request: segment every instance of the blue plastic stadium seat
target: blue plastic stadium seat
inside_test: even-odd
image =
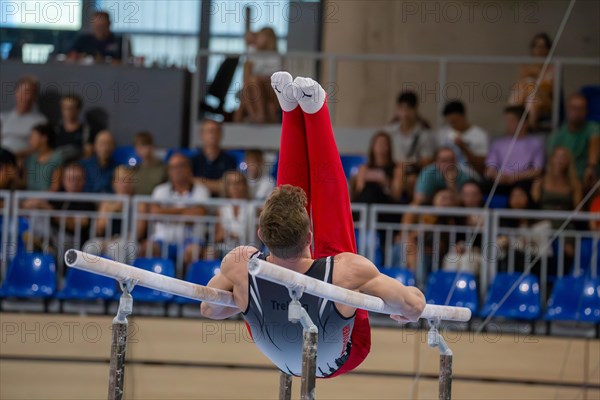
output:
[[[201,260],[194,263],[190,266],[186,275],[185,280],[189,282],[201,285],[206,286],[212,277],[219,273],[221,262],[220,260]],[[182,304],[195,303],[199,303],[199,301],[177,296],[176,298],[176,302]]]
[[[167,276],[174,277],[175,273],[175,268],[172,260],[159,258],[137,258],[134,262],[133,266]],[[173,299],[173,295],[159,291],[140,286],[136,286],[132,292],[132,294],[134,301],[147,302],[166,302]]]
[[[587,119],[593,121],[600,122],[600,85],[589,85],[591,86],[586,86],[581,89],[581,92],[586,99],[587,99],[588,113]]]
[[[116,294],[116,281],[112,278],[72,268],[67,271],[65,287],[58,293],[56,297],[63,300],[97,300],[95,299],[109,300],[114,298]]]
[[[379,271],[384,274],[399,281],[406,286],[415,286],[415,279],[414,275],[412,271],[406,268],[398,267],[394,267],[388,268],[384,267]]]
[[[245,150],[239,149],[235,149],[237,150],[229,150],[225,151],[230,155],[233,156],[236,160],[236,165],[238,170],[241,170],[245,159]]]
[[[463,307],[469,308],[474,313],[478,307],[478,296],[476,280],[474,275],[470,273],[438,270],[429,274],[426,291],[427,304],[445,305]],[[447,301],[448,296],[451,292],[453,285],[454,287],[451,298]],[[457,280],[457,273],[459,275]]]
[[[199,150],[196,148],[172,148],[168,149],[164,157],[164,161],[166,164],[172,155],[176,153],[180,153],[191,159],[192,158],[198,154]]]
[[[592,265],[593,256],[594,248],[594,240],[591,238],[581,238],[581,244],[579,258],[581,273],[590,277],[592,272],[595,268],[598,273],[600,273],[600,241],[596,242],[597,251],[596,261],[595,265]],[[576,274],[575,267],[575,262],[573,262],[572,269],[572,274]],[[555,249],[556,253],[554,254],[558,254],[558,249]]]
[[[122,165],[135,166],[141,161],[138,155],[136,154],[134,146],[120,146],[115,149],[113,155],[113,159],[117,165]]]
[[[340,157],[344,172],[348,181],[358,172],[359,167],[367,162],[367,157],[362,155],[341,155]]]
[[[533,320],[540,318],[541,314],[540,286],[537,276],[529,274],[525,276],[500,307],[495,311],[494,316],[512,319]],[[517,273],[499,273],[493,281],[486,300],[481,312],[481,316],[486,317],[490,315],[496,308],[506,294],[518,280],[521,274]]]
[[[56,289],[56,267],[54,257],[50,255],[41,253],[20,253],[16,255],[11,264],[6,277],[0,290],[0,297],[37,298],[47,298],[52,296]]]
[[[548,321],[575,321],[596,323],[600,323],[600,280],[588,278],[584,276],[564,276],[557,281],[550,297],[546,314],[544,318]]]
[[[489,208],[494,209],[503,209],[508,208],[508,204],[509,198],[507,195],[497,194],[495,194],[492,199],[489,205]],[[488,197],[487,195],[485,201],[487,201]]]

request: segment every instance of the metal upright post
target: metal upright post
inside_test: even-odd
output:
[[[428,333],[428,345],[433,348],[437,346],[440,352],[439,386],[439,400],[451,400],[452,375],[452,364],[453,354],[451,350],[447,345],[443,337],[438,333],[439,320],[434,321],[430,320],[430,329]]]
[[[132,313],[133,299],[130,293],[136,283],[129,281],[119,283],[123,291],[120,299],[117,314],[112,322],[112,335],[111,352],[109,372],[109,381],[108,400],[121,400],[123,396],[125,366],[126,346],[128,327],[128,323],[127,316]]]
[[[287,374],[281,371],[280,376],[280,383],[279,396],[279,400],[291,400],[292,380],[292,376]]]
[[[288,309],[288,318],[290,322],[296,323],[300,322],[303,327],[302,375],[301,380],[301,400],[314,400],[315,396],[316,376],[316,366],[318,339],[318,328],[313,322],[308,314],[299,301],[303,293],[302,288],[294,287],[289,289],[291,299]]]

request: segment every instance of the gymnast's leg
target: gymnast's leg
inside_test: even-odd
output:
[[[280,142],[280,148],[278,164],[277,181],[277,186],[286,184],[290,184],[302,188],[305,192],[309,200],[310,198],[309,161],[308,156],[303,113],[296,100],[296,92],[295,88],[292,84],[292,76],[287,72],[276,72],[271,79],[271,84],[276,94],[283,111],[282,132]],[[310,205],[308,210],[310,214]]]
[[[311,170],[310,179],[311,193],[310,200],[312,213],[315,249],[314,254],[315,258],[333,255],[343,252],[356,252],[355,236],[347,183],[334,137],[326,101],[326,93],[318,83],[308,78],[297,78],[294,82],[298,88],[298,101],[304,112],[304,120],[306,131],[307,146]],[[371,338],[368,311],[357,309],[351,339],[352,347],[349,358],[340,369],[329,377],[334,377],[350,371],[360,365],[370,352]]]

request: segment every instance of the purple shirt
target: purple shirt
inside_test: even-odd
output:
[[[517,173],[525,171],[533,168],[543,170],[544,162],[544,148],[543,141],[537,137],[526,136],[522,138],[517,139],[505,165],[504,173],[510,172]],[[494,167],[499,171],[502,166],[509,149],[510,144],[512,137],[504,137],[493,141],[486,159],[486,167]]]

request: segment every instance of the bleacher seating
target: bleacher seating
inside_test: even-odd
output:
[[[517,283],[521,276],[519,273],[499,273],[493,281],[486,300],[481,312],[481,317],[487,317],[493,312],[495,317],[500,317],[519,320],[537,320],[541,315],[540,287],[538,278],[532,274],[525,275],[516,288],[505,300],[504,298],[508,291]],[[499,308],[497,306],[502,303]]]
[[[388,276],[397,280],[406,286],[415,286],[415,278],[413,272],[407,268],[395,267],[388,268],[384,267],[380,271],[384,274]]]
[[[135,166],[141,162],[140,157],[136,154],[134,146],[118,146],[115,150],[113,154],[113,158],[114,162],[118,165],[127,165],[131,167]]]
[[[18,253],[13,260],[0,290],[0,297],[33,298],[49,298],[56,292],[56,266],[54,257],[48,254],[36,253]]]
[[[582,276],[565,276],[557,280],[548,302],[548,307],[544,319],[548,321],[574,321],[581,322],[600,323],[600,280]]]
[[[171,277],[175,277],[175,266],[171,259],[153,258],[139,258],[134,261],[133,266],[149,271],[151,271],[163,275]],[[136,301],[145,302],[167,302],[173,299],[173,295],[162,292],[144,287],[139,286],[134,288],[134,294]],[[120,296],[120,290],[117,295]]]
[[[438,270],[431,273],[428,278],[426,293],[426,297],[428,304],[456,306],[469,308],[474,314],[478,309],[478,296],[476,280],[474,274],[463,272],[455,272]],[[452,293],[449,299],[447,297]]]
[[[346,177],[349,181],[358,171],[359,167],[367,162],[367,157],[362,155],[340,155],[342,166]]]
[[[201,260],[191,264],[185,278],[186,281],[205,286],[216,273],[218,273],[221,262],[220,260]],[[176,302],[181,304],[194,303],[198,303],[199,301],[178,296],[175,298]]]
[[[114,279],[107,277],[76,269],[68,269],[66,277],[66,282],[64,287],[61,291],[57,293],[56,298],[63,300],[94,300],[98,299],[105,300],[109,300],[114,298],[116,294],[116,283]]]

